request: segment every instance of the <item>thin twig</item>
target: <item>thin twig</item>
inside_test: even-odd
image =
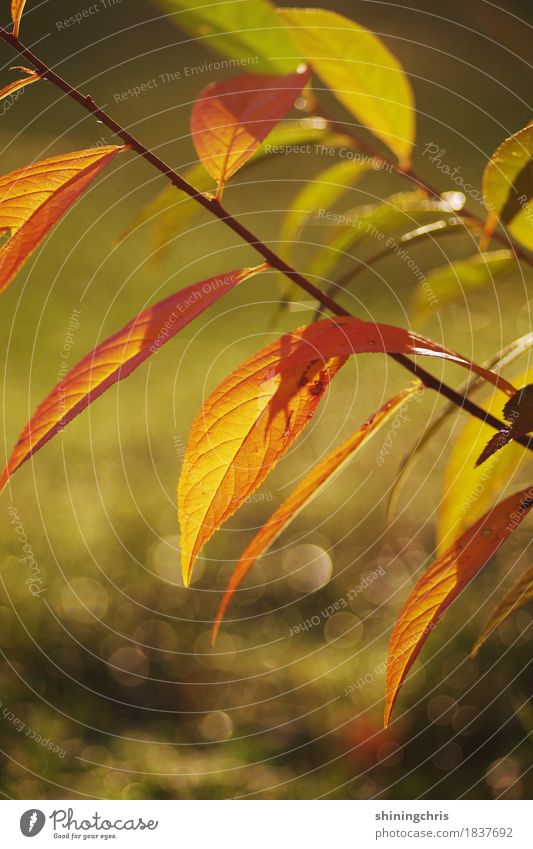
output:
[[[223,222],[236,234],[256,250],[271,267],[279,271],[337,316],[351,316],[351,314],[294,269],[227,211],[217,199],[200,193],[179,174],[98,106],[90,96],[85,96],[48,66],[28,48],[12,33],[0,26],[0,38],[8,44],[46,80],[75,101],[146,161],[152,165],[174,185]],[[503,423],[463,396],[402,354],[389,354],[391,358],[422,381],[425,387],[437,391],[458,407],[498,430],[506,427]],[[519,441],[533,451],[533,445],[523,436]]]

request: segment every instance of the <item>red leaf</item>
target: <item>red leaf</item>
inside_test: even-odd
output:
[[[309,68],[284,76],[264,75],[243,75],[218,83],[211,84],[202,91],[194,106],[191,121],[192,137],[200,160],[219,185],[218,198],[225,182],[250,159],[261,143],[283,117],[290,111],[310,76]]]
[[[426,570],[411,593],[394,627],[390,641],[387,668],[385,722],[387,726],[402,683],[434,626],[443,614],[467,584],[471,581],[523,519],[533,504],[533,487],[530,486],[504,500],[489,511],[471,527]]]
[[[115,383],[125,378],[144,361],[206,309],[243,280],[262,270],[264,265],[253,269],[237,270],[187,287],[140,313],[123,328],[98,346],[81,360],[54,389],[40,405],[19,438],[14,450],[0,478],[0,491],[16,470],[74,418]]]

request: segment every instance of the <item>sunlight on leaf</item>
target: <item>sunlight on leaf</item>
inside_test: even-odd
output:
[[[232,271],[187,287],[140,313],[123,328],[104,341],[88,354],[60,381],[39,407],[22,433],[0,478],[0,490],[4,487],[11,475],[55,435],[115,383],[126,378],[140,365],[206,309],[244,280],[263,270],[264,266]]]
[[[472,417],[453,437],[444,475],[437,524],[437,547],[440,554],[492,505],[500,492],[513,483],[514,479],[529,461],[531,455],[527,449],[516,443],[512,443],[492,457],[484,466],[476,467],[475,463],[488,441],[496,433],[492,427]],[[490,398],[479,405],[495,416],[501,417],[502,409],[507,399],[503,393],[495,390]],[[520,386],[533,379],[533,370],[512,379],[514,384]]]
[[[284,9],[278,9],[278,15],[288,28],[294,43],[322,80],[346,108],[397,155],[403,168],[408,166],[415,135],[415,111],[413,94],[410,83],[400,63],[380,39],[368,30],[336,12],[322,9]]]
[[[41,79],[41,75],[34,71],[23,66],[15,66],[10,70],[19,70],[23,72],[25,76],[7,85],[0,90],[0,100],[1,100],[7,97],[11,94]]]
[[[324,214],[322,223],[329,228],[324,237],[324,247],[319,250],[308,265],[308,273],[320,280],[329,280],[336,267],[355,246],[366,240],[375,242],[377,247],[384,246],[384,236],[400,230],[410,231],[415,227],[440,217],[445,213],[452,213],[456,211],[447,198],[435,199],[428,198],[422,191],[396,193],[378,203],[365,205],[340,214]]]
[[[496,551],[525,517],[533,504],[533,489],[532,486],[510,496],[487,513],[472,526],[425,571],[410,594],[394,627],[390,640],[387,666],[385,726],[389,724],[392,711],[403,681],[429,635],[442,615],[465,587],[478,573]]]
[[[27,0],[12,0],[11,5],[11,10],[12,20],[14,25],[13,30],[13,35],[18,38],[20,30],[21,21],[26,1]]]
[[[208,85],[200,94],[194,105],[191,118],[192,139],[199,157],[205,167],[218,184],[218,197],[225,182],[248,161],[275,126],[292,108],[303,87],[309,79],[309,70],[304,67],[293,74],[282,76],[263,76],[244,75]]]
[[[486,229],[486,237],[490,235],[499,221],[506,226],[512,236],[528,249],[533,249],[533,151],[533,125],[530,124],[504,141],[492,156],[484,171],[483,180],[483,194],[485,205],[489,213]]]
[[[64,214],[81,195],[118,152],[125,150],[125,146],[106,146],[75,152],[45,160],[10,173],[0,179],[0,230],[9,230],[12,236],[0,250],[0,292],[6,288],[33,251]]]
[[[329,384],[347,357],[357,353],[389,353],[418,354],[443,359],[473,370],[512,396],[515,388],[505,380],[430,340],[399,327],[364,322],[350,316],[312,323],[284,336],[260,351],[221,383],[204,404],[193,423],[187,446],[178,489],[178,502],[181,533],[183,578],[185,585],[189,584],[195,560],[203,546],[217,530],[258,487],[308,423]]]
[[[424,283],[418,286],[413,296],[412,303],[413,322],[423,321],[451,302],[462,298],[466,295],[492,285],[495,279],[500,277],[515,266],[515,257],[510,250],[497,250],[478,254],[433,270],[428,274]]]
[[[235,70],[245,66],[248,71],[260,73],[288,73],[295,70],[301,60],[285,29],[280,23],[270,3],[265,0],[226,0],[222,2],[200,3],[196,0],[157,0],[158,4],[169,13],[169,19],[178,27],[198,39],[198,44],[231,58],[227,63],[219,63],[222,67]],[[199,71],[195,67],[188,69],[191,76]],[[218,64],[206,62],[206,66]]]
[[[346,192],[357,183],[366,172],[379,169],[379,161],[367,158],[360,161],[342,161],[330,166],[307,183],[294,200],[284,219],[280,236],[282,244],[284,257],[289,261],[292,256],[294,245],[299,242],[301,234],[307,222],[315,216],[320,209],[328,209]]]
[[[417,459],[422,451],[451,416],[457,413],[457,407],[453,402],[449,402],[423,432],[413,448],[401,462],[396,480],[390,491],[387,512],[389,520],[393,516],[397,507],[402,486]],[[502,368],[511,363],[528,350],[533,344],[533,332],[524,335],[514,340],[489,360],[484,363],[485,367],[495,371],[499,373]],[[456,392],[466,397],[470,397],[474,391],[483,385],[482,377],[476,376],[458,388]]]
[[[362,425],[343,443],[307,473],[295,489],[265,524],[246,548],[233,571],[222,601],[217,612],[212,631],[212,642],[214,642],[226,610],[235,592],[255,563],[258,557],[264,554],[287,527],[306,506],[317,496],[336,474],[402,405],[414,394],[422,391],[422,384],[417,381],[384,404],[375,414]]]
[[[507,617],[522,607],[533,601],[533,566],[530,566],[511,588],[499,603],[492,611],[479,638],[476,642],[472,650],[471,654],[474,658],[478,653],[482,645],[488,638],[502,623]]]

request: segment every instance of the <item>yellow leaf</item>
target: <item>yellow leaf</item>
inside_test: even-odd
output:
[[[276,511],[256,535],[244,551],[232,574],[216,616],[212,631],[212,643],[215,639],[221,622],[233,595],[259,557],[267,551],[273,543],[293,520],[321,491],[346,462],[352,458],[359,448],[367,442],[391,416],[413,394],[421,391],[423,385],[417,381],[384,404],[380,409],[337,448],[328,455],[303,478],[295,489]]]
[[[26,76],[9,84],[0,90],[0,100],[5,98],[16,91],[41,79],[41,75],[22,66],[17,66],[11,70],[17,69],[22,70],[26,75]]]
[[[475,467],[476,461],[495,432],[492,427],[472,417],[454,437],[444,476],[442,494],[437,523],[437,550],[442,552],[492,505],[500,492],[513,483],[513,478],[529,459],[531,452],[514,442],[494,454],[481,466]],[[495,389],[489,399],[480,405],[494,416],[501,417],[503,408],[508,398],[501,392]],[[529,382],[533,377],[533,370],[513,378],[513,384],[520,386]]]
[[[414,99],[410,83],[400,63],[379,38],[363,27],[340,14],[322,9],[304,8],[282,8],[278,13],[302,56],[310,63],[318,75],[347,109],[398,156],[402,167],[408,166],[415,135],[415,116]]]

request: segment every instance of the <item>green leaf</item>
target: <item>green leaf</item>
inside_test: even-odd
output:
[[[531,459],[531,453],[514,441],[492,456],[483,466],[474,467],[479,455],[495,432],[493,428],[477,419],[471,418],[454,438],[445,471],[437,525],[437,543],[440,554],[489,509],[502,491],[515,484],[515,477]],[[501,411],[508,398],[500,390],[494,390],[489,399],[480,405],[494,416],[501,417]],[[514,386],[522,386],[533,381],[533,370],[512,378]]]
[[[341,214],[324,212],[320,220],[326,225],[330,224],[330,232],[326,238],[324,247],[319,250],[309,265],[306,272],[319,280],[329,280],[338,263],[343,259],[347,252],[366,239],[373,239],[377,248],[385,246],[384,236],[397,231],[407,231],[445,213],[451,213],[457,210],[459,205],[458,197],[454,192],[452,201],[444,197],[440,199],[429,199],[422,191],[397,193],[376,204],[366,205]]]
[[[493,283],[495,279],[515,265],[515,259],[513,253],[508,250],[497,250],[491,252],[479,253],[474,256],[438,268],[429,273],[425,281],[417,287],[413,296],[412,307],[413,322],[423,321],[436,312],[443,306],[469,293],[483,288]]]
[[[235,0],[210,2],[195,0],[156,0],[159,5],[170,14],[170,20],[181,29],[200,40],[207,47],[231,59],[222,67],[245,72],[285,74],[295,70],[301,60],[287,32],[280,23],[271,4],[266,0]],[[190,76],[194,76],[194,68],[190,67]]]
[[[288,260],[292,257],[294,244],[298,242],[306,223],[317,214],[320,209],[328,209],[351,187],[367,172],[373,170],[380,170],[380,161],[367,158],[357,161],[342,161],[330,166],[309,182],[304,187],[298,194],[286,215],[284,219],[280,236],[282,246],[283,256]]]
[[[387,508],[387,515],[389,519],[394,515],[402,487],[421,452],[451,416],[457,413],[457,406],[449,401],[419,437],[413,449],[405,456],[400,465],[395,482],[389,493],[389,502]],[[513,362],[526,351],[533,346],[533,331],[514,340],[502,349],[493,357],[481,364],[488,369],[499,373],[507,365]],[[483,380],[479,376],[475,376],[457,388],[457,392],[465,397],[469,397],[483,385]]]
[[[533,197],[533,124],[528,126],[506,139],[498,148],[491,158],[485,169],[483,177],[483,193],[485,205],[490,214],[487,229],[489,234],[494,228],[498,219],[506,226],[512,236],[527,248],[533,249],[533,206],[530,202]]]
[[[148,223],[151,227],[152,250],[158,263],[164,259],[174,236],[185,230],[195,218],[200,216],[202,209],[198,203],[178,190],[172,185],[168,185],[151,200],[131,222],[122,234],[122,240],[143,224]],[[275,128],[242,170],[246,169],[270,155],[291,155],[307,152],[307,146],[319,143],[331,147],[349,144],[348,140],[338,135],[333,135],[326,121],[319,118],[307,118],[284,122]],[[202,194],[213,188],[212,178],[201,163],[196,163],[181,172],[182,176]]]
[[[392,151],[397,155],[403,168],[408,166],[415,135],[415,116],[414,99],[410,83],[400,63],[379,38],[365,28],[338,13],[321,9],[291,9],[278,9],[278,15],[289,30],[296,47],[342,104]]]

